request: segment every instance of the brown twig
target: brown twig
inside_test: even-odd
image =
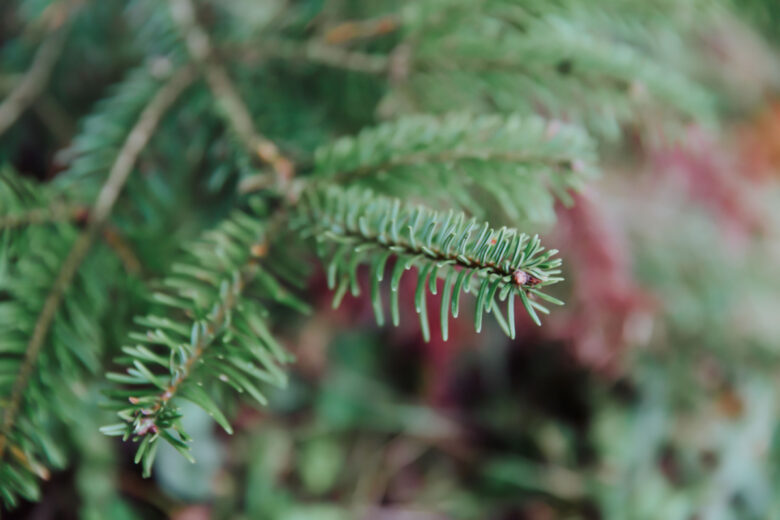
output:
[[[375,19],[343,22],[333,27],[326,32],[323,39],[330,44],[345,44],[358,39],[368,39],[388,34],[397,30],[400,26],[399,20],[393,16],[385,16]]]
[[[191,84],[195,76],[192,67],[184,67],[175,73],[171,79],[162,87],[142,112],[138,120],[126,138],[90,212],[91,217],[86,228],[75,241],[58,274],[39,314],[25,352],[24,358],[13,385],[11,395],[4,410],[0,427],[0,459],[2,459],[8,444],[8,435],[14,424],[28,382],[67,288],[69,287],[100,230],[108,218],[118,197],[132,170],[139,155],[145,147],[163,116],[187,86]]]
[[[56,202],[51,204],[48,208],[34,208],[24,212],[0,216],[0,229],[8,229],[45,224],[50,223],[64,221],[78,221],[86,218],[89,209],[82,205],[70,205]]]
[[[259,41],[258,46],[243,50],[246,60],[264,56],[289,60],[299,60],[352,71],[378,75],[386,74],[389,70],[390,58],[386,55],[368,53],[344,49],[327,43],[323,41],[311,40],[304,42],[298,42],[293,40],[276,38],[270,38]]]
[[[101,235],[103,240],[114,252],[122,264],[125,270],[128,274],[135,275],[141,274],[143,267],[139,259],[131,245],[117,228],[113,226],[107,225],[103,228]]]
[[[74,223],[78,225],[86,225],[90,219],[90,209],[86,206],[79,204],[69,204],[62,202],[53,202],[48,207],[34,208],[24,212],[0,216],[0,229],[10,229],[31,226],[35,226],[65,221]],[[133,274],[139,274],[142,269],[141,263],[130,245],[118,229],[109,225],[104,225],[101,234],[104,241],[114,251],[128,273]]]
[[[19,117],[42,92],[63,49],[65,40],[68,33],[69,25],[66,20],[53,30],[42,43],[36,53],[31,66],[8,96],[0,105],[0,136],[13,125]]]
[[[76,125],[67,112],[53,97],[44,93],[38,99],[34,101],[32,108],[39,119],[49,130],[54,138],[62,145],[66,145],[75,134]]]
[[[207,34],[197,23],[193,6],[191,0],[170,0],[172,16],[181,29],[190,55],[200,65],[205,78],[214,95],[223,105],[227,119],[240,139],[251,154],[257,155],[259,159],[271,166],[275,172],[277,182],[283,189],[288,186],[294,174],[294,164],[281,153],[277,145],[257,131],[251,117],[249,110],[223,67],[214,60],[212,46]]]
[[[74,133],[75,126],[67,113],[57,102],[54,98],[43,93],[37,99],[32,101],[32,108],[40,120],[50,131],[55,138],[61,145],[65,145],[70,139]],[[11,76],[0,76],[0,92],[4,94],[13,90],[22,77],[20,74],[19,77]]]

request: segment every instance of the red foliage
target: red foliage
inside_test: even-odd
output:
[[[660,147],[649,151],[649,162],[654,174],[659,174],[678,182],[693,201],[709,209],[718,219],[724,230],[730,232],[735,238],[743,238],[763,231],[764,219],[751,201],[750,190],[753,178],[746,174],[750,169],[738,155],[727,148],[724,144],[697,127],[692,127],[680,142],[670,147]]]
[[[571,295],[564,311],[557,311],[550,333],[557,339],[562,339],[568,343],[577,359],[594,368],[611,371],[617,368],[618,355],[640,331],[643,320],[657,308],[653,297],[633,279],[629,250],[622,230],[617,222],[610,222],[589,195],[576,195],[574,206],[560,209],[555,243],[561,244],[562,256],[567,259],[565,273],[571,284]]]

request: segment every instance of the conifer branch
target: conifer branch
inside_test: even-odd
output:
[[[221,287],[221,298],[216,302],[209,315],[200,323],[194,325],[195,329],[200,329],[191,347],[191,351],[187,357],[171,366],[171,371],[174,375],[165,390],[145,405],[144,421],[141,426],[146,425],[155,420],[155,414],[163,410],[170,400],[176,397],[182,385],[191,375],[197,364],[201,362],[206,350],[219,336],[223,332],[229,316],[240,301],[240,297],[246,286],[256,275],[258,268],[258,256],[251,256],[242,268],[236,271],[237,277],[226,285]],[[267,247],[263,241],[251,246],[250,250],[262,251]]]
[[[117,415],[100,431],[132,443],[144,476],[150,475],[162,440],[192,460],[187,403],[201,408],[229,434],[237,400],[265,405],[267,388],[285,386],[293,356],[276,334],[291,324],[284,308],[307,311],[296,290],[307,286],[312,253],[319,255],[337,307],[346,295],[366,292],[378,324],[401,322],[400,297],[410,288],[424,341],[432,339],[431,306],[445,342],[453,334],[451,321],[469,309],[478,333],[489,314],[511,339],[517,337],[516,318],[539,325],[562,279],[562,260],[531,230],[551,228],[558,206],[599,172],[596,136],[619,138],[622,130],[706,120],[731,110],[707,59],[727,64],[725,0],[477,0],[413,0],[381,18],[322,25],[380,9],[365,2],[274,2],[261,8],[246,1],[193,0],[94,2],[84,17],[72,15],[85,0],[19,0],[9,9],[11,24],[43,12],[2,50],[9,63],[32,62],[19,74],[0,78],[0,90],[11,95],[0,103],[0,133],[25,130],[0,146],[0,157],[17,157],[25,170],[30,143],[50,170],[67,163],[67,170],[42,184],[0,168],[0,499],[6,507],[41,497],[40,481],[73,460],[88,468],[89,431],[99,417],[82,402],[93,375],[105,370],[103,405]],[[339,494],[332,478],[312,479],[325,452],[329,468],[339,456],[328,439],[306,437],[304,455],[295,461],[309,497]],[[316,412],[333,425],[365,420],[361,403],[342,400],[343,387],[315,399]],[[142,262],[149,274],[171,267],[135,317],[127,343],[112,346],[146,286],[122,271],[138,272]],[[587,304],[605,304],[617,316],[595,340],[624,335],[638,298],[592,298]],[[143,63],[114,86],[107,98],[91,103],[130,56]],[[529,466],[520,460],[486,469],[483,476],[494,481]],[[419,422],[419,413],[389,404],[400,423]],[[269,81],[258,91],[247,73],[258,64]],[[271,473],[251,461],[247,481],[261,481]],[[36,143],[42,125],[20,127],[34,109],[47,130]],[[247,501],[245,514],[263,517],[279,503],[259,508]],[[444,366],[444,350],[430,346],[434,372]],[[220,221],[182,249],[178,241]],[[567,335],[584,336],[577,318],[566,326]],[[281,446],[275,436],[260,440],[263,451]],[[72,112],[83,130],[74,136],[68,120]],[[56,144],[73,143],[49,162]],[[98,498],[93,513],[108,503]]]
[[[238,297],[243,291],[246,285],[253,279],[257,269],[257,258],[252,258],[240,272],[238,278],[228,285],[223,299],[218,301],[212,313],[204,323],[203,332],[193,346],[192,352],[186,360],[173,368],[175,376],[168,387],[151,403],[150,410],[156,411],[164,407],[171,399],[175,397],[181,385],[190,375],[196,363],[200,362],[206,348],[214,341],[225,325],[228,315],[235,307],[239,301]],[[262,248],[264,244],[258,244],[254,247]]]
[[[149,473],[159,439],[164,439],[189,459],[188,437],[179,423],[178,399],[190,400],[202,408],[230,433],[231,426],[210,395],[210,384],[225,384],[263,404],[266,399],[255,384],[260,381],[282,386],[287,379],[278,365],[290,361],[290,357],[272,336],[265,318],[267,311],[258,299],[306,310],[307,306],[292,295],[274,276],[274,258],[268,256],[270,236],[286,218],[276,215],[269,224],[256,215],[238,213],[215,230],[205,233],[203,238],[186,249],[189,261],[174,265],[173,274],[164,281],[167,291],[155,293],[152,299],[174,310],[175,318],[153,315],[138,317],[137,322],[146,328],[146,332],[129,335],[136,344],[122,348],[126,356],[117,360],[127,367],[124,373],[110,373],[109,379],[124,386],[107,392],[123,422],[102,428],[104,433],[140,441],[135,460],[143,464],[144,474]],[[250,288],[261,289],[254,296],[249,293]]]
[[[13,177],[0,174],[0,180],[11,189],[7,191],[0,188],[0,204],[4,209],[8,208],[10,212],[4,215],[0,214],[0,231],[15,230],[32,226],[48,225],[65,222],[74,224],[78,226],[85,226],[90,218],[90,209],[85,205],[72,203],[66,200],[56,200],[48,194],[48,189],[38,187],[31,183],[27,183]],[[107,224],[102,227],[101,234],[103,239],[110,248],[114,251],[125,267],[127,272],[137,274],[141,269],[140,261],[122,235],[115,227]]]
[[[450,208],[453,201],[473,215],[485,216],[485,196],[492,198],[507,217],[516,224],[523,222],[546,223],[554,218],[554,196],[566,202],[570,200],[569,191],[579,189],[583,182],[598,174],[596,144],[582,127],[533,116],[509,115],[476,115],[454,113],[441,117],[422,115],[409,116],[362,130],[358,135],[345,137],[318,149],[315,154],[315,175],[334,183],[359,184],[376,191],[399,197],[419,196],[425,198],[426,204],[435,205],[438,200]]]
[[[294,174],[294,166],[291,160],[283,155],[276,144],[257,131],[248,108],[225,70],[213,57],[213,47],[207,34],[197,23],[194,7],[190,0],[170,0],[172,17],[180,27],[190,55],[201,67],[206,80],[216,99],[221,102],[228,120],[239,138],[252,155],[256,155],[275,171],[277,183],[284,189],[290,182]]]
[[[422,1],[419,7],[408,11],[404,21],[407,40],[413,49],[406,73],[385,102],[392,106],[412,106],[435,112],[450,110],[453,105],[480,111],[513,111],[548,114],[585,124],[602,136],[618,138],[621,123],[632,119],[641,109],[650,106],[669,111],[680,119],[706,121],[714,116],[715,98],[677,66],[668,66],[647,41],[636,41],[665,29],[650,23],[648,33],[625,30],[636,20],[646,16],[644,3],[626,3],[612,10],[596,6],[586,9],[554,2],[541,3],[531,8],[506,9],[501,2],[452,2],[450,9],[428,9]],[[604,27],[603,19],[615,22]]]
[[[185,67],[175,73],[149,103],[128,135],[96,200],[90,213],[91,217],[86,230],[79,235],[66,257],[38,316],[8,402],[4,410],[0,427],[0,461],[6,451],[8,433],[13,427],[30,376],[35,367],[38,358],[65,292],[73,279],[99,231],[108,218],[113,207],[138,157],[147,144],[159,122],[181,93],[194,79],[193,69]]]
[[[514,296],[519,295],[526,310],[536,323],[541,324],[536,312],[549,313],[547,309],[536,301],[536,297],[554,304],[562,303],[540,290],[544,287],[560,281],[560,259],[553,258],[557,250],[544,251],[537,236],[531,237],[512,229],[492,230],[488,224],[455,212],[441,213],[420,206],[414,207],[403,204],[399,201],[357,189],[343,190],[334,187],[323,192],[306,191],[299,210],[297,224],[306,235],[317,239],[323,256],[328,257],[328,285],[336,291],[334,306],[338,304],[348,290],[356,297],[360,292],[357,277],[358,265],[371,265],[371,294],[378,323],[384,323],[379,285],[385,275],[385,267],[391,255],[397,257],[393,270],[391,287],[393,323],[398,326],[398,284],[403,272],[413,266],[417,266],[418,276],[415,303],[425,339],[430,337],[425,295],[429,290],[433,295],[438,293],[437,278],[446,280],[442,296],[442,334],[447,339],[447,317],[450,313],[457,318],[460,291],[478,293],[474,327],[481,330],[483,313],[491,313],[497,306],[496,298],[507,303],[507,319],[495,312],[496,319],[509,336],[514,337]]]
[[[65,21],[48,35],[40,46],[36,53],[31,66],[8,96],[0,104],[0,136],[13,125],[21,114],[29,107],[43,91],[54,67],[63,49],[69,31],[70,23]]]

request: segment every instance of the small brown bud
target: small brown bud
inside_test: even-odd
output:
[[[259,243],[252,245],[250,250],[252,255],[259,258],[264,256],[268,253],[268,248],[267,243],[263,242],[264,243]]]
[[[513,278],[516,284],[521,287],[532,287],[537,285],[543,281],[538,278],[533,276],[526,272],[518,268],[513,274]]]

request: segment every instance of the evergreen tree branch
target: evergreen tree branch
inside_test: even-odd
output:
[[[206,80],[214,95],[222,104],[229,122],[240,139],[252,155],[256,155],[264,162],[271,166],[275,173],[277,182],[283,189],[290,183],[294,174],[294,166],[291,160],[283,155],[276,144],[258,132],[252,120],[251,114],[225,69],[213,58],[213,47],[207,34],[197,23],[194,7],[190,0],[170,0],[171,11],[173,19],[180,27],[190,55],[201,67]]]
[[[645,24],[648,6],[641,2],[618,2],[609,7],[563,2],[545,2],[522,8],[500,0],[481,2],[457,0],[422,0],[405,12],[403,27],[411,52],[402,81],[397,82],[384,104],[397,110],[447,111],[456,106],[481,111],[513,111],[548,114],[585,124],[599,135],[616,139],[620,134],[620,126],[648,108],[666,111],[678,120],[713,121],[716,100],[711,92],[695,81],[695,73],[658,52],[655,43],[668,28],[668,9],[661,15],[662,23],[649,23],[647,32],[628,29],[641,20]],[[682,46],[680,54],[689,51]]]
[[[49,186],[25,180],[11,171],[0,171],[0,232],[33,226],[59,222],[67,222],[72,221],[85,223],[89,212],[88,207],[82,204],[74,203],[63,197],[55,190],[50,190]]]
[[[438,278],[444,279],[441,313],[443,338],[447,339],[447,318],[450,313],[457,318],[460,291],[478,294],[475,321],[476,330],[481,330],[483,314],[492,312],[498,305],[496,299],[507,302],[506,320],[497,312],[493,314],[508,336],[514,337],[514,299],[517,294],[535,323],[541,324],[536,312],[549,313],[535,298],[556,304],[562,303],[540,290],[544,287],[560,281],[560,259],[554,258],[557,250],[544,251],[537,236],[531,237],[512,229],[492,230],[488,224],[455,212],[441,213],[419,206],[415,207],[402,204],[398,199],[377,196],[369,191],[333,188],[326,190],[309,190],[305,192],[297,216],[296,224],[305,234],[318,240],[321,255],[328,258],[328,285],[336,290],[334,306],[338,304],[348,290],[356,297],[360,292],[357,270],[360,265],[370,265],[371,294],[378,324],[384,323],[379,285],[385,275],[385,267],[390,257],[395,256],[391,287],[393,323],[398,326],[398,284],[404,271],[414,266],[419,270],[414,304],[420,317],[423,334],[427,341],[430,336],[426,307],[426,293],[438,294]]]
[[[94,373],[99,367],[99,349],[102,342],[101,319],[105,313],[109,282],[118,272],[117,259],[104,248],[95,247],[71,283],[64,301],[52,323],[46,344],[26,385],[18,418],[11,429],[2,432],[6,439],[6,457],[0,461],[0,497],[8,505],[15,504],[19,495],[32,501],[39,496],[37,479],[47,479],[51,467],[61,468],[66,460],[64,451],[56,440],[62,437],[62,426],[71,422],[71,409],[82,403],[77,390],[87,371]],[[10,401],[39,312],[79,231],[77,226],[67,221],[54,221],[41,225],[27,227],[21,232],[17,229],[4,229],[0,234],[0,376],[0,407],[4,410]],[[49,189],[8,171],[0,173],[0,207],[13,209],[41,207],[49,198]]]
[[[578,126],[534,116],[506,115],[476,115],[454,113],[441,117],[422,115],[409,116],[362,130],[358,135],[345,137],[319,148],[315,154],[315,176],[337,184],[359,184],[376,191],[399,197],[418,196],[428,205],[450,207],[454,203],[474,215],[484,217],[490,214],[484,209],[496,206],[515,224],[526,223],[543,224],[554,220],[554,196],[569,203],[569,190],[580,188],[584,181],[598,174],[596,145],[584,129]]]
[[[36,52],[31,66],[8,96],[0,105],[0,136],[14,124],[19,117],[38,97],[43,91],[58,59],[62,52],[70,27],[69,13],[65,13],[65,20],[60,20],[58,24],[45,39]]]
[[[90,218],[90,211],[87,206],[52,197],[52,191],[56,192],[59,190],[50,190],[48,186],[42,186],[29,182],[25,182],[13,175],[0,173],[0,207],[10,212],[0,215],[0,231],[11,231],[32,226],[39,226],[64,222],[82,226],[86,225]],[[102,238],[122,262],[127,272],[136,274],[141,271],[141,263],[119,230],[114,226],[106,223],[101,230]]]
[[[96,200],[90,213],[91,217],[85,231],[79,235],[63,263],[37,319],[26,349],[24,358],[12,388],[11,396],[4,410],[0,427],[0,461],[6,452],[8,432],[13,428],[27,384],[63,298],[65,291],[72,281],[99,231],[108,218],[117,199],[140,154],[148,142],[162,117],[173,104],[182,92],[194,79],[193,68],[185,67],[175,73],[150,102],[141,114],[137,122],[128,135]]]
[[[205,233],[202,239],[187,248],[188,261],[173,265],[173,274],[163,281],[168,290],[152,295],[155,301],[175,310],[174,318],[150,315],[135,320],[147,330],[129,335],[136,344],[122,348],[125,355],[117,361],[128,368],[122,373],[110,373],[109,379],[124,386],[108,391],[112,404],[123,422],[102,428],[104,433],[140,441],[135,460],[142,463],[145,475],[149,474],[159,439],[163,439],[189,458],[188,436],[179,423],[180,413],[175,401],[182,399],[189,400],[202,408],[231,434],[230,424],[211,397],[211,385],[228,385],[240,393],[246,393],[264,405],[266,399],[255,384],[260,381],[282,386],[287,379],[278,365],[291,361],[290,357],[272,336],[265,318],[267,312],[260,299],[306,310],[307,306],[295,298],[274,276],[274,258],[268,255],[270,237],[287,218],[279,212],[269,224],[257,216],[238,213],[215,230]],[[261,289],[255,296],[250,293],[251,288]]]

